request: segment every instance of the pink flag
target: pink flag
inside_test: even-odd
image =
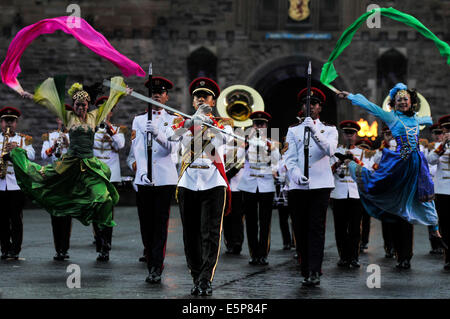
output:
[[[140,66],[117,51],[113,47],[102,34],[98,32],[82,18],[62,16],[55,18],[45,19],[26,27],[19,31],[12,41],[8,49],[5,60],[1,66],[1,78],[4,83],[20,93],[24,91],[16,78],[21,71],[19,64],[21,56],[30,43],[36,38],[42,34],[50,34],[60,30],[75,37],[80,42],[94,52],[110,61],[122,71],[123,75],[127,77],[132,75],[143,76],[147,76]]]

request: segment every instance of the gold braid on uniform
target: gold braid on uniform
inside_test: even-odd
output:
[[[182,155],[180,172],[177,184],[178,184],[187,168],[202,154],[206,147],[211,141],[211,139],[203,139],[203,133],[209,128],[206,126],[202,128],[201,132],[198,132],[192,139],[190,144],[190,148],[186,150],[186,152]],[[193,150],[197,149],[193,146],[198,145],[199,141],[202,141],[202,147],[200,151],[196,153]],[[175,194],[175,198],[178,203],[178,187],[177,185]]]

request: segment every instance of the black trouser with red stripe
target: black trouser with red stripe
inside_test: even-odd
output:
[[[439,222],[439,230],[443,240],[449,247],[450,245],[450,215],[449,211],[450,203],[450,195],[440,194],[435,194],[435,206],[438,214]],[[450,253],[447,248],[445,251],[445,261],[446,263],[450,262]]]
[[[266,258],[270,250],[270,237],[272,213],[272,209],[274,192],[261,193],[257,191],[257,193],[243,192],[243,203],[247,237],[250,256],[253,258]]]
[[[360,247],[361,233],[361,226],[362,214],[365,212],[360,199],[350,198],[345,199],[332,199],[336,244],[341,260],[346,261],[358,260]]]
[[[292,214],[297,251],[298,252],[301,265],[301,275],[308,278],[310,272],[319,272],[321,275],[321,270],[324,252],[326,217],[330,196],[332,188],[320,188],[322,189],[300,190],[290,190],[288,193],[288,204]]]
[[[232,193],[231,213],[223,218],[223,229],[225,242],[227,249],[237,252],[241,251],[244,238],[243,208],[242,192],[238,191]]]
[[[0,191],[0,203],[1,207],[0,212],[0,244],[2,253],[9,253],[18,254],[20,253],[23,239],[23,207],[25,199],[24,193],[18,189],[13,191]]]
[[[199,191],[193,191],[183,187],[178,187],[178,198],[181,218],[183,226],[183,235],[184,247],[187,263],[191,273],[194,283],[198,284],[202,280],[212,281],[213,279],[220,251],[220,246],[222,222],[224,212],[226,195],[226,187],[219,186],[207,190]]]
[[[169,221],[171,200],[175,189],[175,185],[155,186],[148,186],[138,185],[138,191],[136,194],[138,214],[140,223],[141,236],[144,247],[144,253],[146,257],[148,270],[150,271],[152,267],[164,268],[164,262],[167,238],[168,236],[168,225]]]
[[[72,216],[55,216],[51,215],[51,220],[55,251],[58,253],[62,253],[64,254],[68,252],[70,245],[70,240],[72,224]]]

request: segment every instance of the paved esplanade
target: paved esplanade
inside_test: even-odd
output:
[[[115,219],[118,225],[114,230],[111,257],[108,263],[97,262],[91,227],[85,227],[74,219],[69,260],[62,262],[53,261],[54,252],[50,217],[44,210],[24,210],[24,240],[21,255],[25,260],[0,262],[0,289],[2,298],[192,298],[189,293],[192,286],[192,281],[187,269],[183,248],[181,223],[177,206],[172,206],[164,275],[161,285],[150,285],[144,281],[147,274],[146,264],[137,262],[142,250],[136,207],[115,207]],[[273,299],[316,298],[450,298],[450,273],[444,272],[442,257],[435,257],[428,254],[430,248],[426,226],[415,226],[414,251],[411,270],[400,272],[394,268],[396,262],[392,259],[385,259],[382,243],[380,222],[372,219],[372,228],[368,252],[360,257],[362,268],[344,270],[336,266],[337,258],[334,236],[332,215],[329,210],[322,282],[320,288],[309,289],[301,287],[301,278],[292,251],[283,251],[278,221],[278,212],[273,210],[271,246],[268,266],[249,266],[247,245],[245,241],[242,256],[225,256],[223,243],[213,287],[213,296],[200,298],[269,298]],[[65,269],[72,263],[81,266],[81,288],[68,289],[66,283],[69,274]],[[381,268],[381,288],[368,289],[366,282],[370,273],[366,272],[368,264],[378,264]]]

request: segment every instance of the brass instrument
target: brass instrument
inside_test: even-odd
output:
[[[2,148],[0,160],[0,179],[4,179],[5,178],[7,173],[7,169],[8,165],[7,166],[7,161],[4,160],[4,155],[8,154],[7,153],[6,150],[6,146],[9,142],[10,133],[10,129],[8,126],[4,135],[4,136]]]
[[[249,117],[252,112],[259,111],[264,111],[264,103],[263,99],[259,93],[251,87],[243,85],[233,85],[222,91],[217,100],[217,111],[220,117],[233,119],[234,125],[236,127],[247,127],[252,126],[253,122]]]
[[[431,113],[430,106],[426,99],[418,92],[417,91],[418,102],[416,105],[412,105],[416,112],[418,117],[430,116],[431,118]],[[383,102],[382,106],[383,110],[388,111],[388,112],[392,111],[390,106],[389,104],[390,100],[391,100],[389,95],[388,95]],[[420,130],[421,130],[425,127],[424,125],[420,125]]]
[[[64,134],[61,130],[59,134],[59,135],[56,141],[55,157],[59,158],[62,154],[64,139]]]

